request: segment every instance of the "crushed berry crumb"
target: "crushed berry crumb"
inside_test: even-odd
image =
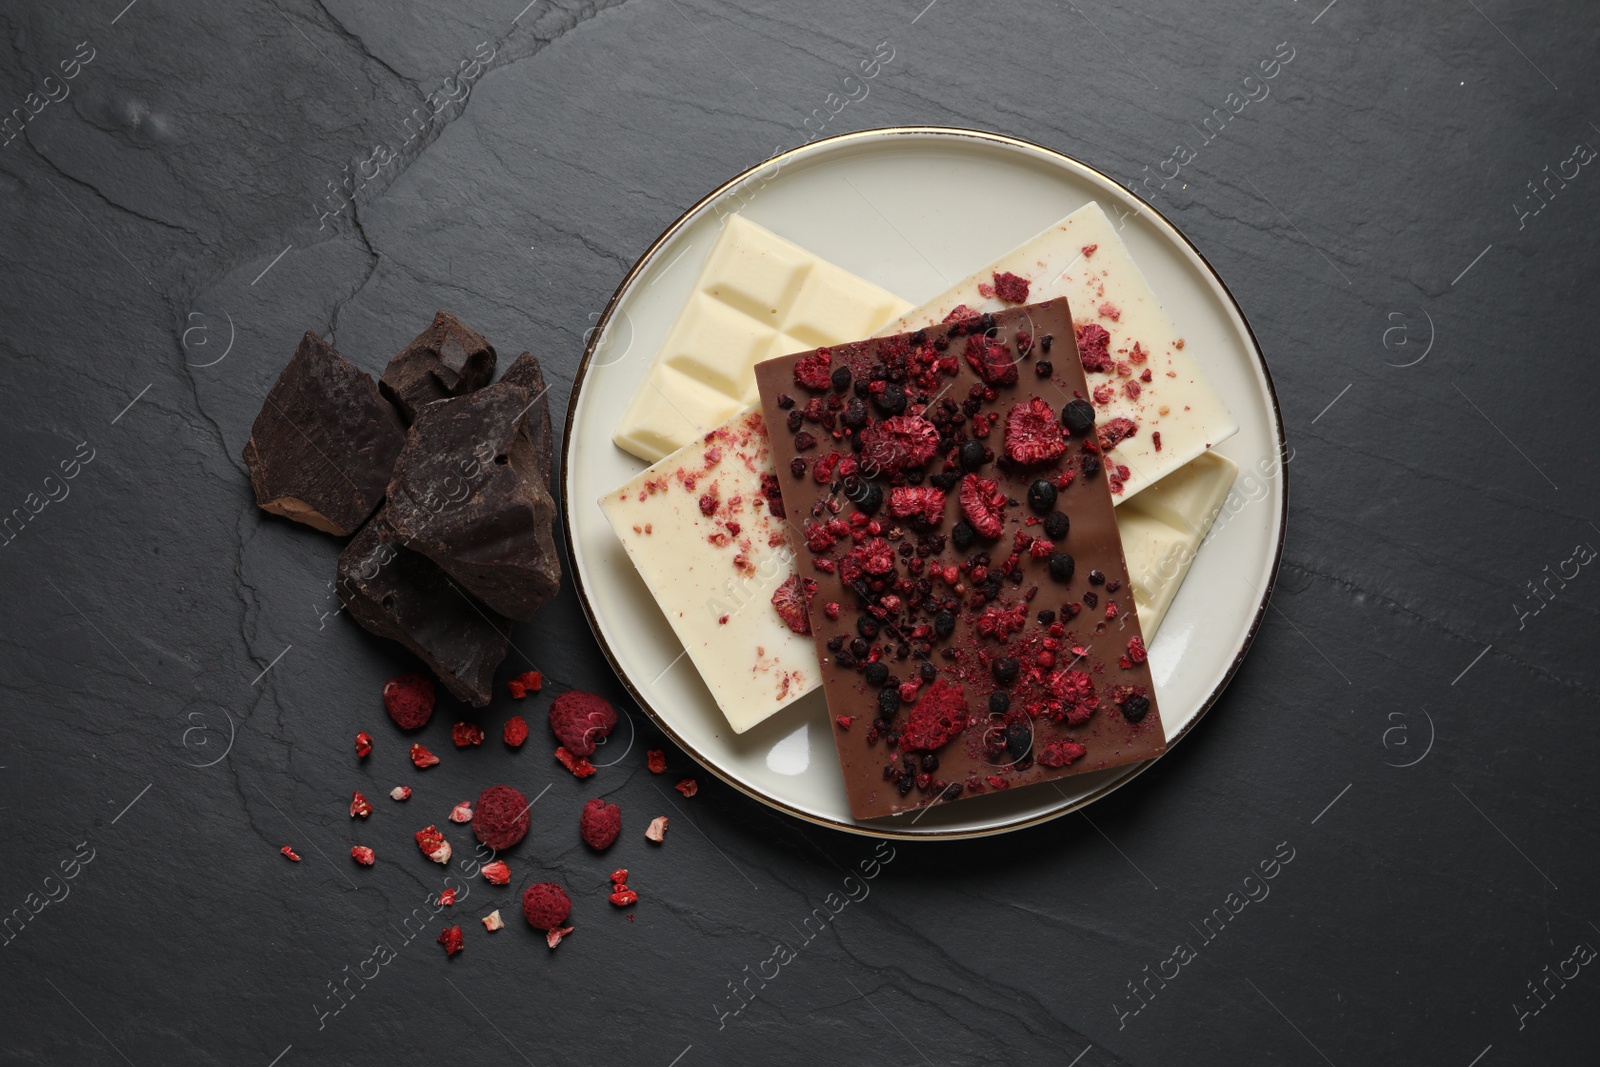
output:
[[[554,757],[575,776],[580,779],[586,778],[596,773],[596,769],[586,758],[574,756],[566,747],[562,746],[556,749]]]
[[[542,689],[543,681],[541,672],[535,670],[522,673],[507,681],[507,688],[513,698],[521,700],[530,692],[537,693]]]
[[[394,801],[405,801],[411,796],[412,792],[411,788],[407,786],[399,785],[391,790],[389,794]]]
[[[363,731],[357,734],[355,740],[355,748],[358,758],[365,758],[372,752],[373,744],[373,738],[367,733]]]
[[[463,934],[460,926],[456,925],[444,929],[436,940],[444,947],[447,957],[452,957],[462,950],[464,942]]]
[[[365,818],[369,816],[372,810],[370,803],[360,791],[354,791],[350,807],[350,818],[358,817]]]
[[[431,860],[441,864],[448,864],[452,853],[452,847],[435,825],[430,825],[415,833],[414,838],[420,851]]]
[[[498,860],[487,864],[481,868],[481,873],[485,880],[494,885],[505,885],[509,883],[510,877],[510,871],[508,865],[503,861]]]
[[[678,783],[674,788],[684,796],[688,798],[695,796],[698,791],[698,786],[696,781],[691,778],[685,778]]]
[[[355,862],[361,865],[368,866],[372,866],[375,862],[375,854],[372,848],[358,845],[351,848],[351,855]]]
[[[471,803],[467,800],[455,804],[449,815],[450,822],[462,824],[472,821],[474,813]]]
[[[440,762],[439,758],[420,743],[413,743],[410,748],[410,759],[417,768],[422,769],[436,765]]]
[[[467,722],[459,722],[452,727],[451,735],[454,745],[458,748],[481,745],[484,735],[482,729],[475,724]]]

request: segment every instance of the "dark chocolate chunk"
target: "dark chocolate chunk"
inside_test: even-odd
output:
[[[392,401],[408,425],[416,419],[421,409],[432,402],[469,393],[488,384],[494,375],[497,354],[483,337],[448,312],[439,311],[430,326],[391,359],[380,380],[382,393]]]
[[[532,399],[520,385],[500,383],[457,398],[436,402],[421,410],[399,458],[389,488],[388,518],[406,546],[427,556],[490,608],[513,619],[528,620],[559,588],[560,568],[552,531],[556,510],[523,413]]]
[[[382,502],[390,474],[405,442],[405,429],[370,377],[316,335],[307,332],[265,400],[243,452],[258,505],[262,509],[343,537],[355,532]]]
[[[480,708],[489,704],[493,693],[493,673],[508,652],[511,621],[479,604],[429,559],[402,546],[383,509],[368,522],[346,546],[339,559],[337,593],[353,618],[371,633],[397,641],[421,658],[455,697]]]
[[[501,376],[501,382],[517,385],[528,391],[529,406],[524,416],[535,451],[543,471],[547,488],[554,492],[553,463],[554,439],[548,394],[549,390],[538,359],[528,352],[523,352]]]

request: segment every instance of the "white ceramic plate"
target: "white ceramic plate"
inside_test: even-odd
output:
[[[1168,221],[1112,180],[1080,162],[1025,141],[970,130],[918,127],[867,131],[813,142],[738,176],[702,200],[663,233],[622,282],[593,332],[571,394],[564,442],[562,492],[574,581],[595,635],[621,679],[644,710],[697,761],[735,787],[780,810],[829,827],[873,835],[937,839],[969,837],[1018,829],[1075,810],[1133,779],[1148,763],[1030,788],[994,793],[900,818],[857,823],[849,813],[822,694],[815,692],[741,736],[730,728],[597,507],[598,498],[645,467],[611,443],[612,430],[688,294],[725,213],[736,212],[918,305],[1092,199],[1122,228],[1122,236],[1176,325],[1242,426],[1219,450],[1242,468],[1214,535],[1200,553],[1149,651],[1169,743],[1178,741],[1219,696],[1249,648],[1277,572],[1287,503],[1281,419],[1270,378],[1252,333],[1231,295],[1206,261]]]

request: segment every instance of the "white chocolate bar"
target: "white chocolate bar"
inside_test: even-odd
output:
[[[1227,496],[1238,472],[1237,464],[1214,452],[1203,453],[1152,487],[1116,509],[1117,523],[1134,595],[1140,626],[1147,641],[1153,638]]]
[[[1100,427],[1117,417],[1131,419],[1138,429],[1106,455],[1107,471],[1117,503],[1130,499],[1236,432],[1239,426],[1205,377],[1098,203],[1089,203],[926,304],[877,329],[878,336],[910,331],[940,322],[960,304],[979,312],[995,312],[1009,305],[994,295],[995,275],[1006,271],[1029,281],[1028,304],[1066,296],[1077,330],[1096,323],[1110,334],[1108,351],[1116,366],[1106,371],[1085,370]],[[1129,469],[1125,478],[1115,469],[1118,465]]]
[[[738,215],[730,215],[714,243],[689,298],[619,422],[613,439],[620,448],[648,462],[657,462],[758,401],[752,367],[762,360],[860,339],[911,307],[908,302],[826,261]]]
[[[783,519],[774,516],[764,496],[761,475],[773,473],[770,448],[760,410],[749,409],[602,497],[599,505],[734,731],[742,733],[821,683],[813,639],[789,629],[772,604],[773,594],[792,573],[792,556]]]

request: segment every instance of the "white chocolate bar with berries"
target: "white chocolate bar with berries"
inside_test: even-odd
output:
[[[757,402],[753,369],[762,360],[864,338],[886,321],[908,310],[911,304],[736,214],[726,218],[687,301],[613,433],[617,446],[652,464],[685,446]]]
[[[879,337],[935,325],[962,306],[980,314],[1061,297],[1068,299],[1102,442],[1115,442],[1104,457],[1115,503],[1122,504],[1238,431],[1238,424],[1203,373],[1104,212],[1092,201],[927,303],[876,330]],[[1023,373],[1051,357],[1036,344],[1034,362]]]

